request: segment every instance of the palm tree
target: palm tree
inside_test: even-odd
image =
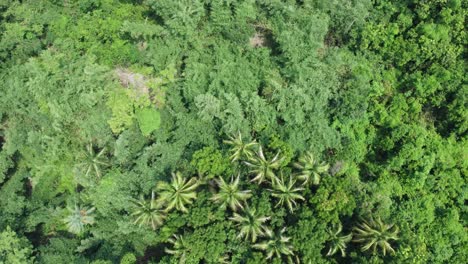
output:
[[[289,176],[289,181],[285,182],[284,178],[282,175],[279,180],[278,178],[273,184],[272,196],[278,198],[278,202],[275,206],[281,206],[284,204],[286,204],[290,212],[293,212],[294,208],[297,204],[296,200],[305,200],[305,198],[299,193],[304,189],[300,187],[295,187],[296,181],[293,177]]]
[[[393,224],[384,224],[379,217],[375,222],[372,218],[368,221],[363,220],[361,224],[354,228],[354,237],[353,242],[364,243],[364,244],[361,248],[362,251],[366,251],[372,248],[373,253],[375,254],[378,246],[381,249],[384,256],[386,255],[387,251],[394,254],[395,252],[390,243],[391,240],[398,240],[398,227]]]
[[[183,212],[188,212],[186,205],[194,203],[192,202],[197,196],[196,189],[199,185],[196,178],[192,178],[188,180],[183,178],[180,172],[175,172],[177,173],[172,173],[172,179],[171,183],[160,181],[157,185],[155,190],[159,191],[160,198],[157,200],[166,204],[166,211],[169,211],[173,209],[179,210]]]
[[[242,190],[244,191],[239,190],[239,180],[240,176],[238,175],[234,180],[231,176],[231,181],[228,185],[225,181],[221,176],[216,182],[220,189],[221,190],[210,199],[214,200],[216,202],[220,202],[224,206],[228,205],[234,212],[239,208],[243,208],[242,203],[252,196],[249,190]]]
[[[250,209],[249,207],[246,207],[243,212],[243,215],[236,213],[229,219],[235,222],[238,227],[240,227],[240,231],[237,238],[243,238],[247,239],[250,237],[251,241],[254,242],[256,241],[258,236],[263,236],[266,232],[270,231],[264,226],[265,222],[269,220],[271,217],[257,216],[255,208]]]
[[[232,153],[230,157],[231,162],[234,162],[241,159],[250,159],[253,155],[253,150],[252,150],[258,143],[254,140],[250,142],[246,143],[242,140],[242,136],[240,132],[239,131],[237,137],[233,136],[229,136],[229,140],[224,140],[223,142],[229,145],[231,145],[231,149],[230,152]]]
[[[81,208],[81,207],[75,204],[74,208],[68,208],[70,214],[63,220],[67,227],[69,232],[76,234],[79,234],[83,232],[86,225],[90,225],[94,224],[94,216],[92,215],[95,210],[95,208],[89,208],[85,207]]]
[[[182,235],[178,235],[174,234],[173,237],[169,238],[167,241],[173,245],[172,249],[165,248],[165,252],[174,256],[179,259],[179,263],[185,263],[187,254],[190,250],[188,243],[187,243]]]
[[[257,154],[255,158],[251,158],[249,162],[246,161],[245,164],[251,168],[250,173],[256,175],[250,182],[256,182],[260,185],[265,179],[269,179],[272,183],[276,180],[276,176],[274,170],[279,168],[283,159],[279,157],[279,152],[275,155],[273,159],[269,160],[266,159],[261,146],[260,147],[256,154]]]
[[[101,149],[97,154],[95,153],[94,148],[92,144],[88,144],[85,151],[82,163],[78,164],[78,167],[82,168],[85,172],[85,176],[88,177],[92,172],[98,178],[102,177],[101,176],[101,167],[110,165],[105,161],[105,159],[103,155],[105,152],[105,148]]]
[[[329,243],[330,243],[330,247],[326,255],[331,256],[335,254],[338,250],[341,252],[341,256],[345,258],[346,252],[345,252],[347,245],[346,245],[352,238],[352,234],[344,235],[340,235],[341,231],[342,231],[342,227],[341,223],[335,228],[331,229],[327,229],[327,233],[328,232],[330,236]]]
[[[131,202],[135,205],[135,210],[131,215],[135,217],[134,224],[138,224],[141,228],[142,225],[150,226],[154,230],[163,223],[166,216],[164,210],[161,209],[161,203],[158,203],[155,199],[155,194],[153,191],[151,194],[151,199],[148,201],[141,197],[140,200],[135,200]]]
[[[253,248],[259,249],[265,251],[267,255],[266,259],[270,259],[275,255],[277,258],[281,258],[281,255],[294,255],[292,245],[289,244],[290,238],[283,235],[286,229],[285,227],[279,231],[275,232],[269,231],[266,232],[267,240],[253,245]]]
[[[314,157],[312,153],[308,152],[306,154],[299,158],[299,162],[293,164],[294,167],[300,170],[300,171],[297,177],[302,180],[304,185],[310,183],[317,185],[319,184],[321,176],[320,175],[325,172],[329,170],[329,165],[325,162],[319,163]]]

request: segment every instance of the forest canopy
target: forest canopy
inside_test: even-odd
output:
[[[177,263],[313,264],[320,263],[464,263],[468,262],[468,143],[468,88],[466,78],[466,16],[468,2],[461,0],[117,0],[0,0],[0,263],[88,263],[92,264]]]

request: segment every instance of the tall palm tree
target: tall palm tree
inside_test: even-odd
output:
[[[329,165],[325,162],[318,162],[314,157],[312,153],[308,152],[299,158],[299,161],[293,164],[294,167],[300,170],[299,174],[296,177],[302,180],[304,185],[310,183],[317,185],[320,183],[321,175],[322,174],[329,170]]]
[[[243,212],[243,215],[236,213],[229,219],[235,222],[238,227],[240,227],[240,231],[237,238],[242,238],[249,239],[249,236],[252,242],[256,241],[258,236],[263,236],[267,232],[269,232],[268,228],[263,225],[271,218],[269,217],[257,216],[255,208],[250,209],[249,207],[246,207]]]
[[[338,250],[341,252],[341,256],[345,258],[346,252],[345,252],[347,245],[346,245],[352,238],[352,234],[345,235],[341,235],[342,227],[341,222],[340,224],[336,226],[337,227],[331,229],[327,229],[327,233],[328,232],[330,236],[329,243],[329,249],[326,255],[331,256],[335,254]]]
[[[168,242],[172,244],[172,249],[165,248],[165,252],[174,256],[179,259],[179,263],[185,263],[187,254],[190,250],[189,244],[187,243],[182,235],[178,235],[174,234],[171,238],[168,239]]]
[[[220,191],[211,198],[214,202],[222,203],[222,207],[228,205],[234,212],[239,208],[243,208],[242,203],[252,196],[249,190],[239,190],[239,182],[240,176],[238,175],[234,180],[231,176],[231,180],[230,183],[226,183],[226,182],[221,176],[216,182],[220,189]]]
[[[79,167],[83,169],[85,173],[86,178],[87,177],[92,174],[93,174],[98,178],[100,178],[102,174],[101,171],[102,167],[108,166],[109,164],[105,161],[105,157],[103,156],[105,152],[105,148],[101,149],[98,153],[95,153],[94,148],[92,144],[88,144],[84,153],[83,158],[83,162],[79,163],[78,166]]]
[[[246,143],[243,141],[242,136],[240,132],[238,132],[237,137],[233,136],[229,136],[229,140],[224,140],[223,142],[229,145],[231,145],[231,149],[230,152],[232,153],[230,157],[231,162],[234,162],[241,159],[250,159],[253,155],[253,149],[258,143],[254,140],[250,142]]]
[[[182,177],[181,172],[172,173],[172,180],[170,184],[164,181],[161,181],[157,184],[156,189],[159,192],[160,198],[157,200],[166,204],[166,211],[169,211],[175,208],[177,210],[184,212],[188,212],[186,205],[192,204],[194,199],[196,199],[197,195],[196,190],[199,184],[196,178],[192,178],[188,180]]]
[[[300,193],[303,189],[303,188],[295,186],[297,180],[292,178],[294,177],[289,176],[289,181],[285,183],[284,177],[282,176],[273,183],[272,196],[278,198],[278,202],[275,206],[281,206],[284,204],[286,204],[290,212],[293,212],[294,208],[297,204],[296,200],[306,200]]]
[[[95,210],[94,206],[93,208],[81,207],[75,204],[73,208],[66,208],[69,210],[70,214],[63,220],[67,227],[69,232],[76,234],[79,234],[83,232],[86,225],[91,225],[95,223],[93,213]]]
[[[261,146],[259,146],[256,157],[252,158],[245,162],[246,165],[252,168],[249,173],[256,175],[250,182],[256,182],[260,185],[266,178],[272,182],[276,181],[276,174],[273,172],[280,167],[282,160],[279,155],[279,151],[271,160],[266,159]]]
[[[387,224],[383,223],[381,219],[379,218],[376,220],[371,219],[368,221],[363,220],[358,226],[354,228],[353,242],[363,243],[364,244],[361,248],[362,251],[366,251],[372,248],[374,255],[377,251],[377,247],[381,249],[384,257],[388,251],[392,254],[396,253],[395,252],[390,243],[391,240],[398,240],[398,227],[393,224]]]
[[[151,199],[148,201],[141,197],[140,200],[135,200],[131,202],[135,205],[135,209],[131,215],[135,217],[134,224],[138,224],[141,228],[142,225],[150,226],[154,230],[163,223],[165,217],[165,211],[160,208],[162,204],[157,202],[155,199],[155,194],[153,191],[151,194]]]
[[[268,231],[266,232],[267,240],[253,245],[254,248],[259,249],[265,251],[267,255],[266,259],[269,259],[275,256],[280,259],[282,255],[294,255],[292,245],[288,242],[290,241],[290,237],[283,236],[286,229],[286,227],[276,232]]]

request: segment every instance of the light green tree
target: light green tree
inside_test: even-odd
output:
[[[4,231],[0,232],[0,263],[8,264],[9,263],[15,264],[30,263],[34,263],[34,259],[32,256],[33,251],[31,246],[28,240],[24,238],[19,237],[8,225]]]
[[[166,206],[166,211],[169,211],[175,208],[177,210],[184,212],[188,212],[186,205],[192,204],[194,199],[198,196],[196,190],[199,184],[196,178],[192,178],[188,180],[184,178],[180,172],[175,172],[177,173],[172,173],[172,179],[171,183],[161,181],[157,184],[156,189],[160,196],[157,202],[163,202]]]
[[[249,190],[239,190],[240,176],[239,174],[235,179],[232,176],[230,183],[226,183],[226,182],[221,176],[216,182],[220,189],[218,193],[214,195],[211,199],[218,203],[222,203],[224,207],[228,205],[233,211],[235,211],[243,207],[242,203],[252,196],[251,191]]]

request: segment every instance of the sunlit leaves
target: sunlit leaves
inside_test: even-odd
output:
[[[277,206],[286,205],[290,212],[292,213],[294,209],[297,205],[297,200],[305,200],[301,193],[304,189],[300,187],[296,187],[296,180],[290,175],[289,180],[285,181],[283,176],[279,177],[281,178],[275,180],[272,185],[273,185],[272,196],[278,199]]]
[[[390,243],[393,241],[398,240],[398,227],[393,224],[386,224],[379,218],[375,219],[377,220],[371,219],[368,221],[363,220],[358,226],[353,229],[354,233],[353,237],[353,242],[363,243],[363,245],[361,248],[362,251],[372,250],[373,253],[376,254],[379,248],[384,256],[389,252],[395,255],[395,251]]]
[[[266,259],[270,259],[274,256],[280,259],[282,255],[294,255],[292,246],[290,243],[290,237],[285,236],[284,233],[286,231],[286,227],[280,230],[275,232],[268,230],[266,233],[266,240],[259,243],[253,245],[253,248],[261,250],[266,253]]]
[[[325,162],[320,162],[316,159],[312,153],[308,152],[301,156],[298,162],[294,163],[295,168],[299,169],[299,172],[297,176],[298,179],[302,180],[304,185],[311,183],[317,185],[320,183],[321,175],[322,174],[328,171],[330,165]]]
[[[240,174],[235,178],[231,177],[231,180],[228,184],[221,176],[216,182],[219,188],[219,192],[212,197],[215,202],[220,203],[224,206],[229,206],[234,212],[238,209],[243,207],[242,203],[252,196],[249,190],[240,190],[239,183],[240,185]]]
[[[271,218],[269,217],[261,216],[257,215],[256,210],[253,208],[246,207],[242,214],[234,213],[230,220],[236,223],[239,228],[239,233],[237,237],[240,238],[245,238],[247,241],[250,237],[250,241],[255,242],[258,236],[262,236],[269,232],[268,228],[264,224]]]
[[[352,234],[344,235],[341,234],[342,230],[342,225],[340,224],[330,229],[326,229],[330,237],[328,240],[329,244],[329,250],[328,250],[326,255],[328,256],[332,256],[338,252],[339,251],[340,252],[342,257],[346,257],[346,253],[347,243],[351,241],[352,237]]]
[[[265,157],[261,145],[256,153],[256,156],[252,158],[245,162],[246,165],[251,168],[250,173],[255,176],[251,180],[251,182],[256,182],[259,184],[266,180],[272,182],[276,181],[277,176],[276,175],[275,170],[279,168],[281,164],[282,159],[279,152],[270,160]]]
[[[249,142],[244,142],[242,138],[242,136],[240,132],[235,136],[230,136],[228,140],[224,140],[224,144],[225,143],[231,146],[230,152],[231,154],[230,158],[232,162],[239,160],[247,159],[251,159],[252,158],[254,153],[254,149],[257,145],[258,144],[254,141],[256,140]]]
[[[174,209],[184,212],[188,212],[187,205],[192,204],[194,199],[198,196],[196,190],[199,184],[196,178],[187,179],[183,177],[180,172],[175,172],[177,173],[172,173],[172,180],[170,183],[163,181],[158,182],[156,189],[160,196],[157,202],[161,202],[165,203],[166,211]]]

